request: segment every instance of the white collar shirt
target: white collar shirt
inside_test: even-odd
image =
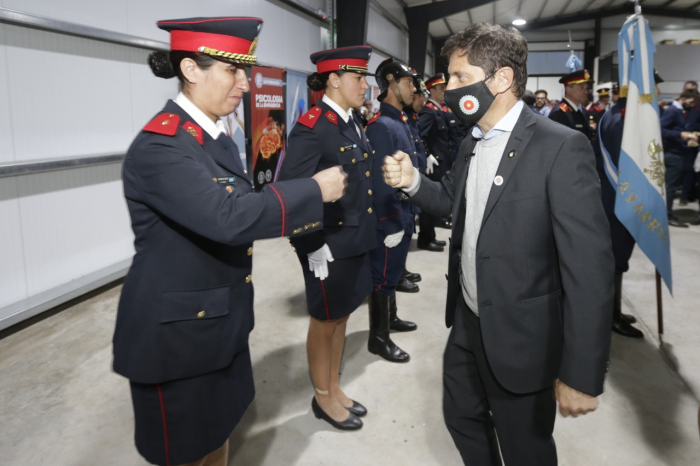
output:
[[[207,132],[213,139],[217,139],[222,134],[226,134],[225,126],[222,120],[220,119],[214,122],[190,100],[181,92],[180,92],[174,101],[177,104],[189,115],[194,119],[194,122]]]

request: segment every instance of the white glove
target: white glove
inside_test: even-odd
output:
[[[435,166],[439,166],[439,163],[435,157],[432,154],[427,157],[427,163],[426,174],[428,174],[429,175],[433,173],[434,169]]]
[[[397,246],[401,241],[404,235],[404,231],[403,230],[396,233],[386,236],[384,242],[385,246],[389,248],[393,248]]]
[[[320,280],[324,280],[329,275],[328,268],[328,262],[333,262],[334,259],[327,244],[324,244],[324,246],[312,253],[308,254],[309,266],[310,271],[314,272],[315,277],[319,278]]]

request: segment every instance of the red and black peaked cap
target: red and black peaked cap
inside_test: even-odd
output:
[[[426,88],[429,90],[433,87],[439,84],[446,84],[446,79],[444,73],[437,73],[428,79],[425,83]]]
[[[157,21],[157,27],[170,32],[171,43],[171,50],[194,52],[204,53],[218,59],[240,64],[249,65],[256,64],[257,59],[254,54],[257,44],[257,38],[263,23],[262,19],[249,17],[221,17],[205,18],[204,17]]]
[[[371,75],[368,70],[368,65],[372,52],[371,46],[352,46],[347,47],[316,52],[310,55],[311,62],[317,66],[317,72],[322,73],[336,71],[346,71],[358,73],[366,75]]]

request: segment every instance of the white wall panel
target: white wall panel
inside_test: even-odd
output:
[[[11,107],[9,104],[9,90],[7,78],[8,74],[8,70],[6,56],[6,47],[0,45],[0,139],[0,163],[14,161],[15,159],[12,130]],[[1,45],[4,32],[2,25],[0,25],[0,43]]]
[[[121,163],[89,167],[17,177],[27,276],[27,286],[30,296],[47,290],[130,257],[133,253],[133,238],[121,184]]]
[[[87,0],[4,0],[4,7],[24,12],[59,20],[65,21],[121,32],[126,32],[126,9],[123,1]]]
[[[16,160],[27,160],[125,150],[133,136],[131,121],[131,101],[124,97],[129,95],[129,62],[144,61],[147,52],[127,47],[8,25],[5,31],[15,153]]]
[[[124,33],[169,43],[169,33],[156,27],[156,21],[163,20],[218,15],[218,13],[209,13],[212,9],[209,1],[204,2],[197,0],[122,0],[115,3],[121,3],[127,13],[127,27]],[[236,1],[229,4],[235,4],[240,2]]]
[[[17,180],[12,178],[0,178],[0,308],[11,303],[18,301],[27,297],[27,289],[23,253],[23,241],[20,221],[19,202],[17,198]]]
[[[405,62],[408,60],[408,39],[407,35],[382,16],[370,6],[368,22],[367,42],[371,45],[378,47],[390,54]]]
[[[132,116],[131,121],[133,122],[131,130],[132,138],[143,128],[148,121],[162,109],[168,99],[173,99],[177,96],[178,90],[178,83],[176,78],[169,79],[165,80],[154,76],[147,65],[129,64],[130,71]]]

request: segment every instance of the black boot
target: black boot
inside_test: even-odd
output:
[[[396,291],[408,293],[415,293],[421,291],[418,285],[406,278],[402,276],[397,284]]]
[[[634,319],[634,317],[622,314],[621,311],[621,299],[622,277],[622,273],[615,273],[615,295],[612,330],[620,335],[632,338],[643,338],[643,333],[631,325],[630,319]]]
[[[370,330],[368,344],[368,351],[381,357],[391,362],[409,362],[410,356],[402,350],[390,339],[389,332],[390,304],[391,297],[384,294],[378,291],[373,291],[370,296],[369,301]]]
[[[409,272],[408,270],[404,269],[404,273],[402,274],[402,278],[405,278],[414,283],[420,282],[422,278],[420,274],[418,273]]]
[[[397,312],[396,295],[392,293],[390,303],[390,329],[393,330],[403,332],[413,331],[417,329],[417,324],[409,321],[405,321],[397,317]]]

